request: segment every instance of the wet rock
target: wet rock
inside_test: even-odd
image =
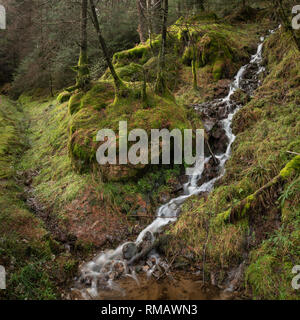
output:
[[[142,272],[143,270],[142,266],[139,266],[139,265],[135,267],[135,272],[138,273]]]
[[[204,183],[209,181],[215,178],[219,175],[219,167],[220,161],[217,159],[215,159],[211,158],[205,165],[205,173],[198,182],[198,186],[200,186]]]
[[[145,272],[146,272],[151,268],[147,265],[145,266],[141,269]]]
[[[116,273],[118,272],[111,272],[109,275],[109,279],[111,280],[115,280],[116,279],[118,274]]]
[[[225,101],[222,100],[224,99],[217,99],[212,101],[203,103],[202,104],[194,105],[195,110],[199,113],[201,117],[204,122],[210,124],[208,123],[212,121],[215,122],[218,120],[225,119],[232,110],[235,107],[230,105]]]
[[[131,260],[137,253],[137,247],[135,243],[128,243],[124,245],[122,251],[123,255],[123,259],[127,260]]]
[[[216,120],[208,120],[204,123],[204,127],[207,132],[210,132],[212,130],[216,123]]]
[[[122,275],[125,271],[125,265],[121,262],[116,262],[115,264],[114,262],[113,269],[117,274],[118,277]]]
[[[224,129],[223,128],[220,124],[221,123],[217,123],[213,128],[211,132],[211,136],[216,139],[220,139],[222,135],[226,134]]]
[[[159,199],[160,203],[166,203],[170,201],[171,197],[169,193],[163,192],[161,194],[160,192]],[[183,187],[179,186],[180,187],[182,188]],[[176,192],[175,190],[174,192]]]
[[[217,122],[212,129],[208,134],[209,138],[209,143],[214,154],[221,154],[226,152],[228,144],[228,138],[221,122]]]
[[[237,289],[238,289],[242,282],[245,268],[245,261],[244,261],[235,269],[232,270],[229,274],[229,276],[226,287],[225,292],[233,292]]]

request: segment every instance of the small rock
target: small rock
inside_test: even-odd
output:
[[[143,271],[146,272],[151,268],[147,265],[143,267]]]
[[[137,253],[137,247],[135,243],[128,243],[124,245],[122,250],[123,254],[123,259],[127,260],[131,260]]]

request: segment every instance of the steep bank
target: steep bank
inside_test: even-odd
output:
[[[0,170],[0,264],[4,266],[8,275],[7,282],[7,290],[1,290],[0,295],[1,298],[19,299],[55,299],[60,295],[54,281],[55,273],[59,270],[62,281],[64,277],[63,266],[63,261],[53,260],[55,243],[49,234],[42,220],[35,215],[26,204],[26,199],[24,195],[25,187],[24,183],[25,179],[23,173],[19,168],[20,162],[25,151],[28,147],[28,142],[26,138],[26,118],[19,103],[9,101],[6,97],[0,96],[0,153],[1,157]],[[67,263],[67,256],[64,261]]]
[[[170,245],[168,251],[170,255],[188,256],[193,257],[192,261],[202,270],[207,280],[231,290],[246,291],[251,297],[268,299],[277,298],[286,299],[299,297],[291,285],[292,269],[298,259],[299,237],[299,166],[295,165],[295,170],[288,180],[280,183],[267,185],[294,156],[299,152],[299,64],[300,60],[299,53],[287,34],[281,30],[270,36],[266,43],[264,53],[266,66],[265,79],[248,104],[236,114],[232,130],[237,136],[231,157],[226,167],[226,173],[208,198],[194,198],[185,204],[179,221],[169,229]],[[256,193],[263,185],[264,189]]]

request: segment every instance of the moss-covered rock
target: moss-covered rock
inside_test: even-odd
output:
[[[117,65],[119,67],[127,65],[131,62],[142,64],[146,63],[151,56],[155,53],[151,51],[153,50],[157,53],[160,46],[160,40],[158,39],[152,42],[152,48],[152,50],[149,41],[149,39],[146,44],[141,44],[131,49],[115,53],[113,59],[113,63]]]
[[[142,90],[141,85],[136,89],[132,89],[128,97],[113,100],[113,91],[110,91],[109,83],[100,81],[85,95],[75,95],[74,101],[70,100],[73,106],[76,101],[77,109],[77,113],[73,114],[70,126],[70,130],[69,153],[75,168],[79,172],[93,170],[100,171],[104,179],[112,180],[124,180],[135,177],[145,172],[147,165],[114,165],[100,166],[96,161],[96,154],[97,150],[101,144],[96,142],[96,137],[99,130],[104,129],[112,129],[117,135],[119,128],[119,121],[127,121],[128,125],[128,132],[136,128],[142,128],[148,133],[150,149],[150,141],[151,129],[161,129],[165,128],[170,130],[177,129],[183,130],[190,128],[202,128],[202,124],[200,120],[193,119],[192,122],[186,108],[175,103],[173,99],[160,97],[147,90],[147,99],[146,106],[142,96]],[[105,90],[102,90],[104,85],[109,87]],[[98,103],[99,107],[95,107]]]
[[[116,71],[119,77],[123,80],[128,82],[143,81],[144,76],[143,73],[143,66],[135,63],[130,63],[130,64],[123,66],[119,67],[119,66],[116,67]],[[112,78],[111,74],[109,70],[107,70],[101,79],[104,80],[112,80]]]
[[[183,21],[172,26],[171,30],[177,33],[177,37],[178,41],[175,45],[179,54],[182,53],[182,63],[188,66],[191,66],[194,59],[198,68],[202,68],[208,65],[212,66],[213,79],[216,81],[226,77],[231,78],[243,62],[247,56],[246,47],[248,46],[241,47],[241,42],[238,41],[246,42],[246,34],[242,35],[241,39],[237,39],[233,29],[232,31],[229,26],[220,24],[210,24],[207,22],[203,24],[199,24],[199,20],[195,19],[190,21]],[[184,28],[184,24],[188,24],[188,27]]]

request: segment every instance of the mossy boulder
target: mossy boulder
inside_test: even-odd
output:
[[[113,57],[113,63],[119,67],[127,65],[133,62],[137,63],[142,64],[146,63],[151,56],[159,51],[161,40],[157,39],[152,42],[152,48],[151,48],[149,40],[148,40],[146,44],[141,44],[137,46],[134,48],[115,53]],[[152,52],[153,48],[154,52]]]
[[[94,109],[99,111],[107,106],[114,101],[115,91],[113,83],[110,81],[100,81],[96,83],[95,83],[89,91],[82,97],[81,102],[81,108],[90,107],[94,108]]]
[[[78,112],[72,116],[70,127],[69,154],[75,169],[80,172],[95,170],[101,173],[103,178],[111,181],[122,180],[126,180],[143,174],[149,165],[108,165],[100,166],[96,160],[96,153],[101,143],[96,141],[96,137],[99,130],[104,129],[112,129],[116,134],[118,139],[119,127],[119,121],[127,121],[128,127],[128,132],[134,129],[139,128],[144,129],[148,134],[150,148],[150,141],[151,129],[161,129],[165,128],[170,130],[177,129],[182,130],[192,128],[202,128],[202,122],[198,119],[191,119],[188,110],[184,107],[175,103],[173,99],[164,98],[156,95],[147,90],[147,103],[141,99],[141,88],[132,90],[126,98],[119,98],[113,101],[108,93],[106,102],[106,107],[102,109],[96,108],[92,105],[86,105],[78,110]],[[90,92],[77,101],[78,105],[83,105],[87,95],[91,98],[91,92],[97,93],[96,89],[92,88]],[[100,81],[96,86],[108,85],[105,81],[103,85]],[[129,142],[129,147],[133,144]],[[105,96],[101,95],[102,99]]]
[[[72,115],[76,113],[81,109],[87,107],[91,107],[97,110],[101,110],[114,101],[114,87],[111,81],[102,81],[93,84],[92,88],[86,92],[82,91],[78,91],[73,94],[70,99],[68,104],[69,112]]]
[[[128,82],[143,81],[144,76],[143,75],[143,69],[142,65],[135,63],[131,63],[129,64],[124,66],[118,67],[117,65],[116,70],[116,71],[119,77],[123,80]],[[112,80],[112,77],[109,68],[102,77],[101,79],[104,80]]]
[[[214,15],[208,15],[209,19],[204,19],[201,23],[201,17],[196,16],[189,19],[182,18],[170,28],[171,33],[176,34],[176,41],[174,41],[175,50],[181,57],[181,62],[188,67],[192,66],[192,61],[195,60],[195,64],[197,68],[202,68],[208,65],[212,67],[213,77],[215,81],[225,78],[232,78],[241,65],[245,63],[249,56],[249,49],[252,45],[249,46],[249,40],[246,33],[241,32],[239,38],[234,30],[229,25],[218,23]]]

